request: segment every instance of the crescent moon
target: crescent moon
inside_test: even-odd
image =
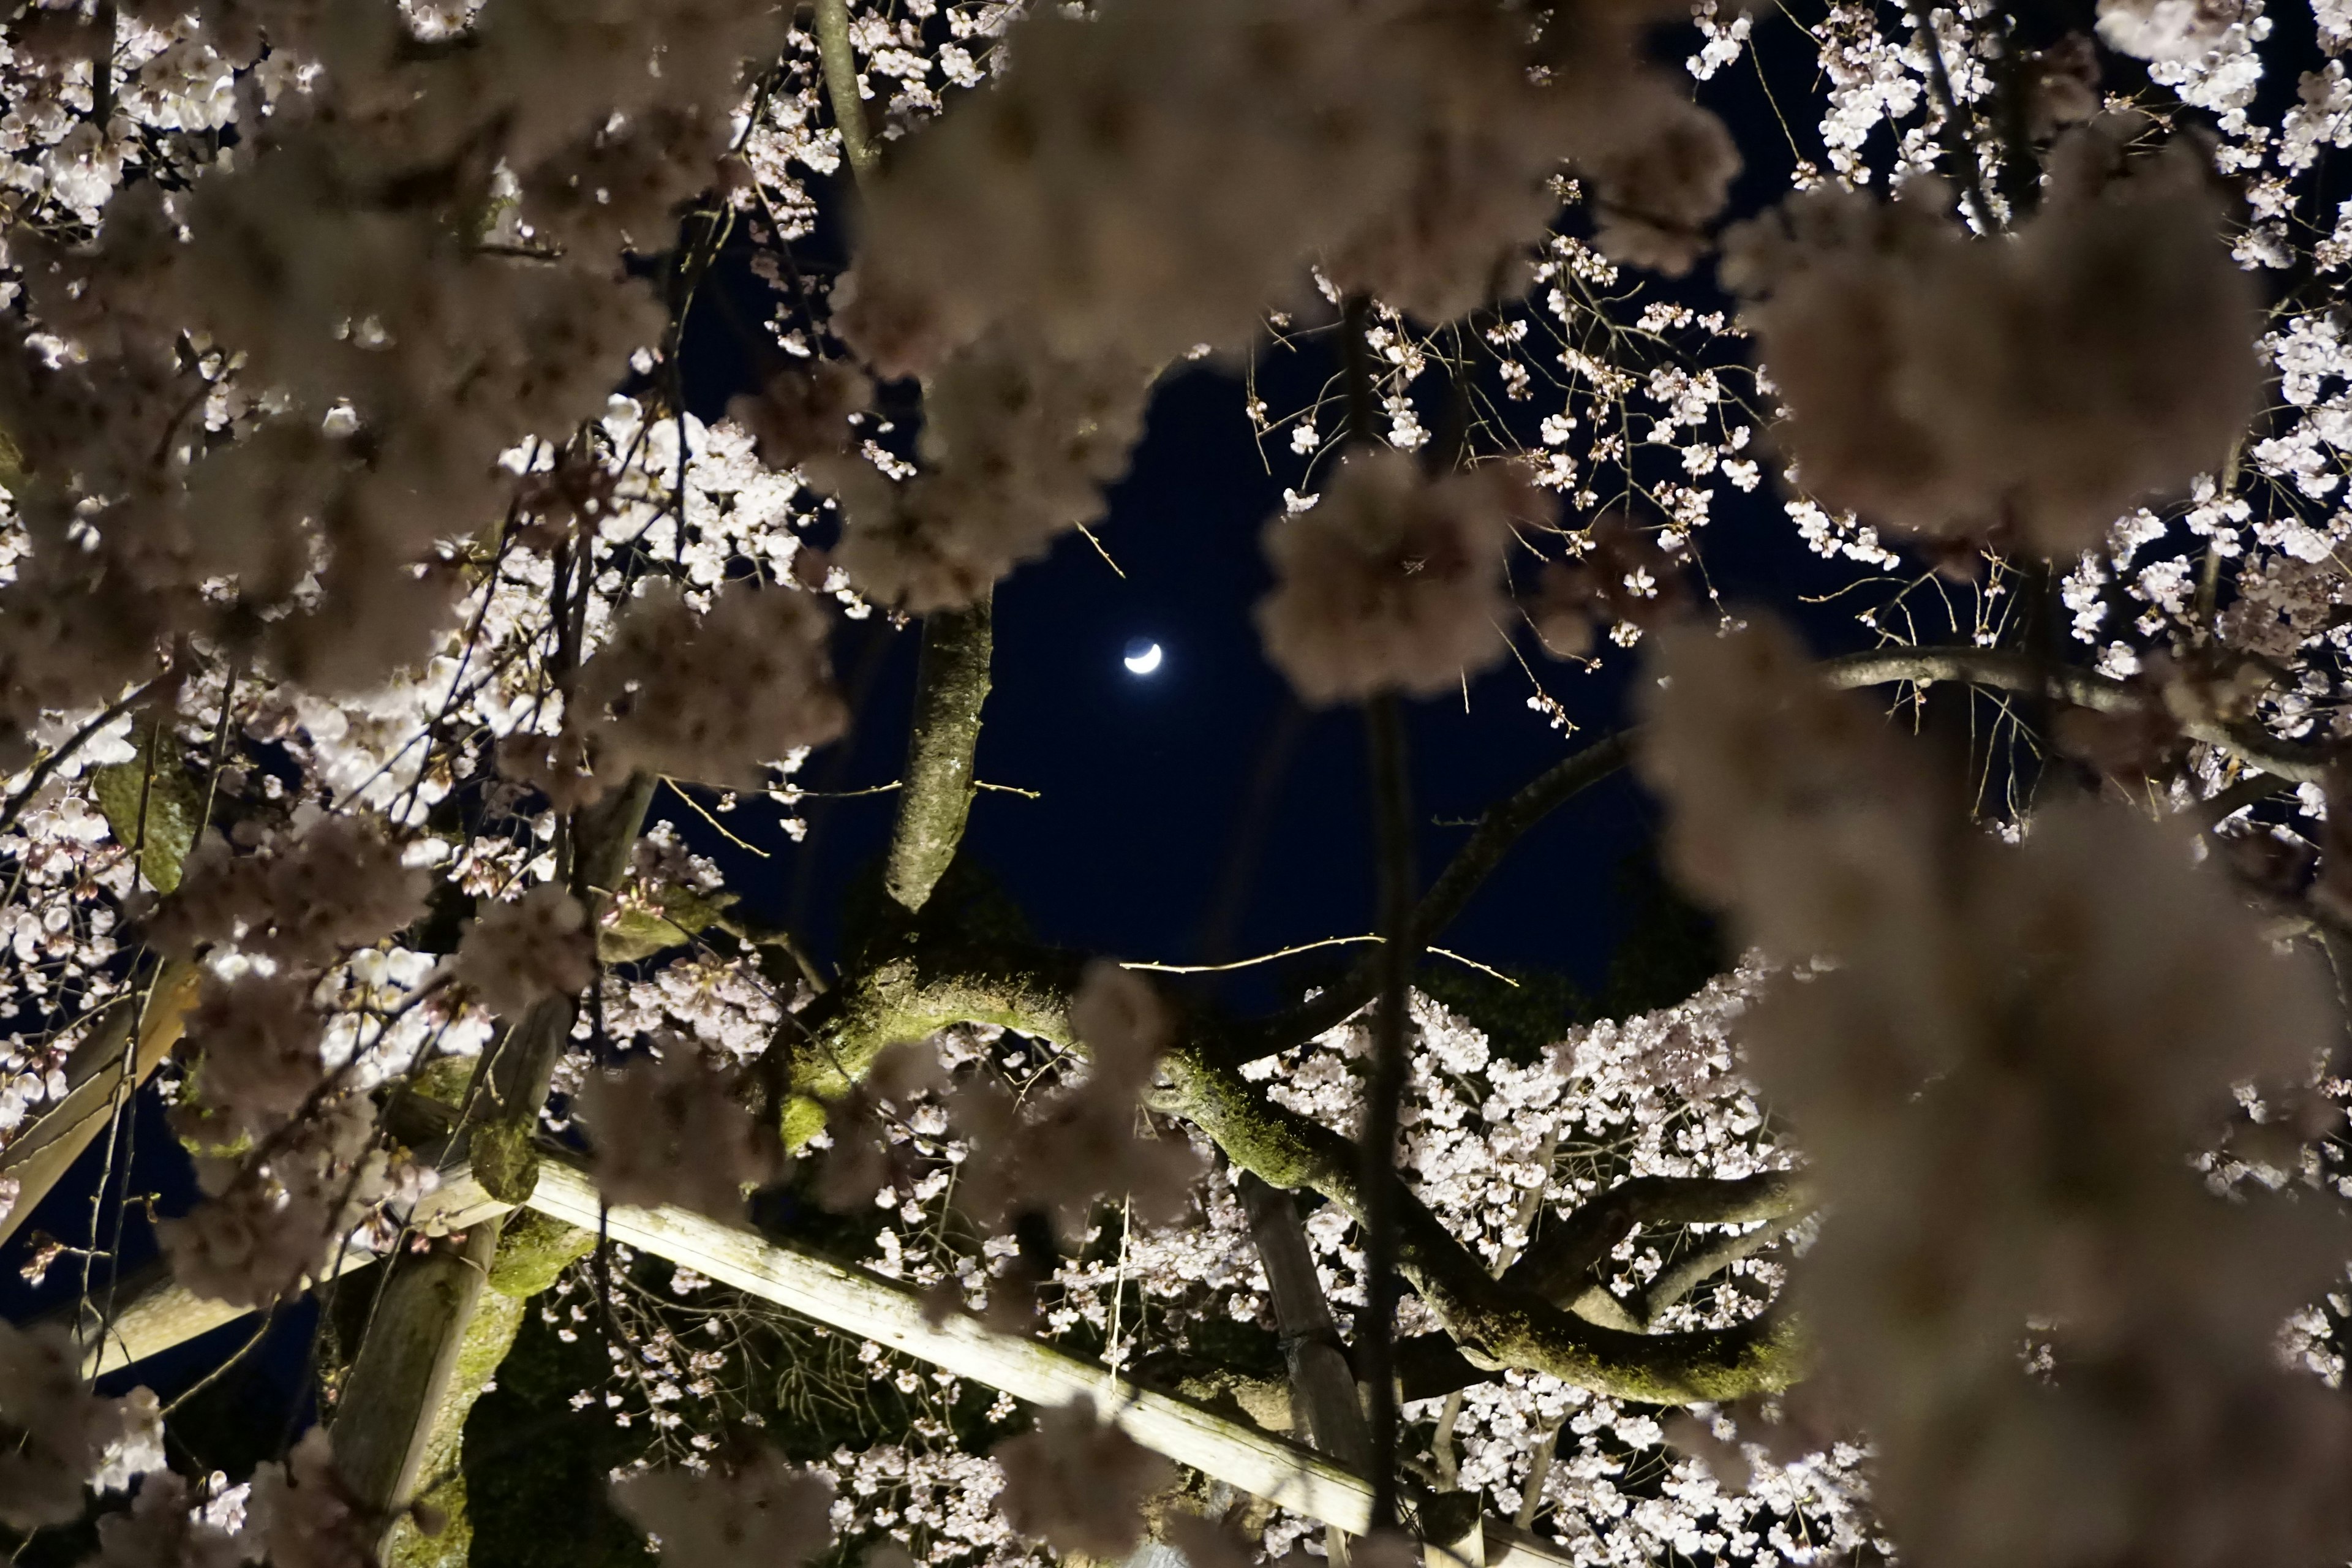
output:
[[[1129,654],[1123,658],[1124,667],[1133,675],[1147,676],[1153,673],[1160,667],[1163,658],[1163,649],[1155,642],[1140,651]]]

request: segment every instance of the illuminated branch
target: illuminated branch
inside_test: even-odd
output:
[[[878,152],[867,131],[853,43],[850,37],[846,0],[814,0],[814,29],[824,66],[827,93],[853,174],[860,183],[871,177],[878,166]]]
[[[975,785],[974,760],[982,708],[991,687],[992,607],[985,596],[969,608],[936,612],[924,618],[917,690],[902,790],[885,870],[885,886],[894,900],[911,914],[921,910],[961,845]]]
[[[1504,1276],[1505,1284],[1563,1304],[1592,1282],[1592,1272],[1635,1227],[1670,1225],[1751,1223],[1784,1217],[1810,1207],[1809,1195],[1794,1173],[1775,1171],[1734,1180],[1696,1177],[1638,1176],[1594,1197],[1537,1241]]]

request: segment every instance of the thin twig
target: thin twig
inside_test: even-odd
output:
[[[1395,1146],[1407,1071],[1405,1031],[1408,978],[1412,961],[1413,886],[1412,821],[1402,719],[1395,697],[1384,693],[1370,700],[1365,710],[1371,774],[1383,947],[1380,956],[1380,992],[1364,1125],[1364,1166],[1367,1313],[1356,1334],[1360,1371],[1368,1386],[1373,1500],[1372,1529],[1393,1529],[1398,1520],[1397,1485],[1398,1414],[1393,1373],[1395,1308],[1400,1292],[1398,1232],[1402,1180],[1396,1167]]]

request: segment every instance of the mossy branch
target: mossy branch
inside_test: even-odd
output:
[[[873,177],[878,167],[878,151],[867,130],[854,47],[850,37],[847,0],[814,0],[814,27],[824,73],[827,92],[852,174],[861,183]]]
[[[1406,1192],[1399,1203],[1399,1268],[1470,1359],[1481,1367],[1536,1370],[1613,1396],[1664,1405],[1731,1399],[1785,1387],[1802,1373],[1803,1352],[1791,1325],[1770,1315],[1727,1331],[1656,1335],[1596,1326],[1528,1290],[1498,1282],[1417,1198]],[[1043,947],[915,936],[875,959],[803,1014],[809,1033],[787,1047],[794,1096],[783,1117],[787,1139],[799,1143],[823,1124],[824,1103],[861,1075],[883,1047],[960,1022],[992,1023],[1062,1046],[1074,1046],[1067,1012],[1087,961],[1083,954]],[[1214,1018],[1188,1018],[1164,1066],[1171,1085],[1154,1107],[1193,1121],[1238,1165],[1276,1187],[1314,1189],[1361,1222],[1363,1163],[1354,1141],[1270,1101],[1229,1065],[1233,1054]]]
[[[885,887],[893,900],[909,913],[920,911],[960,847],[975,788],[974,757],[981,727],[982,710],[990,690],[992,647],[992,607],[985,596],[966,609],[936,612],[924,619],[917,691],[898,809],[885,868]]]
[[[1789,1386],[1804,1373],[1804,1350],[1791,1322],[1771,1313],[1729,1330],[1654,1335],[1595,1326],[1529,1291],[1496,1280],[1420,1200],[1407,1192],[1400,1200],[1398,1265],[1467,1357],[1479,1365],[1540,1372],[1613,1397],[1666,1405],[1732,1399]],[[1168,1063],[1177,1086],[1171,1103],[1212,1138],[1234,1163],[1277,1186],[1313,1188],[1360,1223],[1363,1208],[1360,1154],[1352,1141],[1266,1099],[1231,1068],[1196,1050],[1180,1050]]]

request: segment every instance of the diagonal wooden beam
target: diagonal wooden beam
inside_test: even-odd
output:
[[[89,1046],[90,1067],[62,1100],[18,1134],[0,1155],[0,1190],[9,1200],[0,1215],[0,1245],[8,1239],[114,1117],[119,1109],[179,1042],[187,1013],[194,1006],[202,973],[194,964],[174,962],[162,966],[146,997],[121,1016],[126,1025],[102,1031]],[[136,1016],[136,1043],[128,1038],[128,1020]]]
[[[1212,1478],[1355,1535],[1370,1529],[1372,1491],[1368,1482],[1296,1444],[1222,1417],[1197,1405],[1121,1379],[1099,1363],[1034,1340],[995,1333],[968,1313],[929,1322],[921,1294],[906,1284],[673,1205],[652,1209],[604,1207],[593,1182],[574,1158],[542,1148],[542,1161],[526,1206],[682,1267],[842,1331],[869,1340],[1033,1404],[1055,1405],[1086,1394],[1136,1440]],[[89,1364],[111,1371],[247,1314],[217,1303],[197,1302],[176,1285],[163,1284],[127,1304]],[[1486,1568],[1570,1568],[1571,1559],[1550,1543],[1497,1519],[1486,1521]],[[415,1222],[431,1218],[447,1229],[503,1209],[454,1163]]]

